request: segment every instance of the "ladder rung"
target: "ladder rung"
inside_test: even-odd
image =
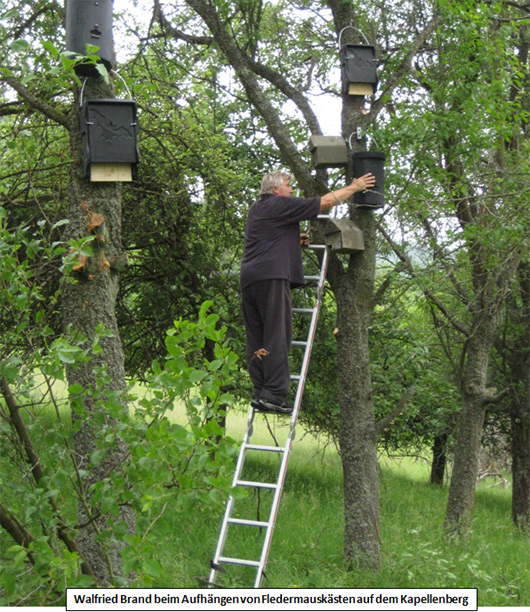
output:
[[[285,451],[285,447],[270,446],[258,445],[250,444],[246,444],[245,447],[246,449],[257,450],[272,452],[276,452],[280,453]]]
[[[311,314],[313,313],[314,309],[308,308],[293,308],[292,311],[293,313],[304,314]]]
[[[318,281],[320,280],[320,276],[305,276],[304,279],[304,281]]]
[[[259,561],[256,561],[241,559],[226,557],[219,557],[219,563],[226,563],[240,565],[250,566],[255,567],[259,567],[260,563]]]
[[[301,377],[299,376],[301,375],[290,375],[290,379],[294,381],[294,380],[299,381]]]
[[[295,340],[294,342],[293,340],[291,344],[294,346],[299,346],[303,347],[307,346],[308,342],[306,341],[299,341]]]
[[[319,215],[318,214],[317,219],[330,219],[331,217],[331,215],[327,215],[321,214],[323,215]]]
[[[274,489],[278,488],[278,483],[270,483],[238,480],[235,483],[236,486],[240,486],[257,488],[270,489]]]
[[[244,525],[258,527],[266,528],[270,525],[268,522],[252,520],[235,518],[231,518],[226,521],[230,524]]]
[[[310,244],[307,248],[311,249],[312,250],[322,250],[326,248],[326,245],[324,244]]]

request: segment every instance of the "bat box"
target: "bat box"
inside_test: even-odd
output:
[[[66,14],[65,24],[66,30],[66,51],[73,55],[77,54],[87,56],[86,44],[100,47],[96,54],[110,72],[113,55],[113,46],[112,29],[113,15],[112,0],[65,0]],[[81,62],[74,67],[75,72],[80,76],[97,76],[98,72],[93,64],[85,64]]]
[[[309,145],[312,156],[312,163],[315,168],[340,167],[346,166],[348,162],[348,154],[346,142],[341,137],[331,136],[314,135],[310,137]]]
[[[105,99],[88,99],[83,104],[81,118],[81,128],[84,150],[86,170],[86,175],[92,181],[131,181],[136,175],[136,171],[139,160],[137,107],[135,101],[131,100]]]
[[[384,168],[385,154],[381,152],[375,152],[363,151],[352,154],[353,164],[353,176],[359,177],[371,172],[375,178],[375,185],[370,190],[354,193],[354,202],[360,208],[378,208],[384,206]]]
[[[331,250],[341,253],[352,253],[359,252],[364,250],[364,241],[361,229],[354,223],[350,220],[346,219],[329,219],[325,227],[325,244],[331,248]]]
[[[375,54],[375,47],[367,45],[344,44],[341,48],[340,53],[340,57],[342,88],[342,92],[351,95],[362,96],[371,95],[376,91],[378,82],[377,71],[377,64]]]

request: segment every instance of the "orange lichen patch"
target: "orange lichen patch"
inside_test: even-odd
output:
[[[78,258],[78,264],[73,267],[73,271],[79,271],[86,267],[88,261],[88,257],[85,255],[79,255]]]
[[[105,222],[103,216],[97,213],[91,213],[88,222],[88,227],[89,231],[93,231],[93,230],[102,226]]]

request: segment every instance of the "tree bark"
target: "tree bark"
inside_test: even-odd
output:
[[[446,451],[446,446],[448,437],[447,433],[443,433],[436,436],[433,442],[432,453],[431,473],[430,480],[431,484],[436,485],[443,485],[447,460]]]
[[[377,460],[377,438],[372,391],[368,334],[368,326],[371,314],[371,300],[373,285],[375,233],[373,213],[369,212],[358,216],[357,222],[362,226],[366,251],[352,257],[348,274],[332,274],[330,280],[337,302],[337,366],[340,413],[340,424],[339,439],[344,480],[344,507],[345,517],[344,554],[349,563],[377,570],[381,567],[381,548],[379,528],[379,490]]]
[[[349,564],[379,570],[382,562],[380,535],[379,487],[377,457],[377,438],[370,367],[369,328],[372,312],[376,255],[375,220],[373,211],[352,209],[350,215],[363,232],[365,250],[350,256],[347,269],[343,268],[337,257],[331,258],[328,279],[336,298],[337,308],[337,367],[340,414],[340,426],[339,439],[344,480],[345,531],[344,536],[344,554]],[[363,129],[369,120],[364,111],[364,96],[351,96],[343,93],[342,118],[342,134],[346,141],[359,128]],[[344,42],[355,42],[356,31],[348,26],[355,22],[354,8],[341,2],[329,2],[333,13],[336,31],[344,33]],[[353,152],[366,149],[365,139],[352,143]],[[351,161],[346,170],[346,182],[353,179]]]
[[[76,284],[66,284],[63,300],[63,317],[65,329],[71,334],[81,334],[87,338],[87,345],[91,346],[97,335],[97,327],[101,325],[112,334],[100,340],[101,354],[92,355],[91,361],[66,368],[69,385],[80,385],[86,390],[96,389],[99,376],[97,368],[106,368],[109,380],[105,390],[118,393],[121,410],[127,411],[126,386],[122,348],[115,317],[115,306],[119,283],[118,273],[110,263],[123,257],[121,242],[121,188],[119,183],[92,183],[84,176],[81,135],[79,127],[79,113],[77,109],[72,119],[71,136],[72,165],[68,197],[69,238],[81,239],[95,232],[96,238],[92,244],[94,253],[75,274]],[[128,459],[127,445],[116,434],[116,441],[96,466],[91,460],[102,425],[91,420],[98,409],[92,397],[85,397],[84,402],[84,414],[80,417],[73,410],[75,452],[78,468],[88,472],[78,509],[78,522],[81,526],[77,539],[84,558],[88,561],[100,586],[111,586],[121,576],[123,567],[120,552],[124,544],[113,536],[109,521],[125,523],[125,531],[134,531],[134,513],[128,506],[121,506],[118,517],[101,514],[98,507],[90,504],[90,486],[104,481]],[[113,96],[101,79],[88,78],[84,88],[84,98],[108,98]],[[104,426],[112,427],[116,420],[105,414]],[[75,423],[78,419],[82,420],[81,426]]]
[[[512,398],[510,414],[511,418],[512,442],[512,517],[514,524],[526,534],[530,535],[530,402],[528,388],[522,401],[518,398]],[[526,379],[530,378],[527,370]]]
[[[481,313],[479,322],[475,327],[467,346],[467,360],[464,370],[461,387],[462,407],[457,434],[453,469],[445,520],[445,529],[449,536],[465,537],[471,526],[474,504],[481,440],[487,397],[486,387],[489,361],[497,325],[498,313],[496,308]]]
[[[521,264],[518,271],[521,300],[521,332],[517,349],[510,353],[512,390],[510,408],[512,444],[512,517],[514,524],[530,536],[530,264]]]

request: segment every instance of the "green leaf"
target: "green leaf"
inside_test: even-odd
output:
[[[43,46],[53,58],[53,59],[57,60],[59,56],[59,51],[51,41],[43,41],[42,44]]]
[[[16,52],[20,52],[28,50],[30,47],[30,43],[24,39],[16,39],[11,43],[10,47],[12,51]]]
[[[97,70],[99,74],[103,79],[106,84],[110,84],[110,81],[109,74],[104,64],[100,62],[96,63],[96,70]]]
[[[74,384],[69,386],[68,391],[70,396],[82,395],[84,392],[84,387],[78,384]]]

